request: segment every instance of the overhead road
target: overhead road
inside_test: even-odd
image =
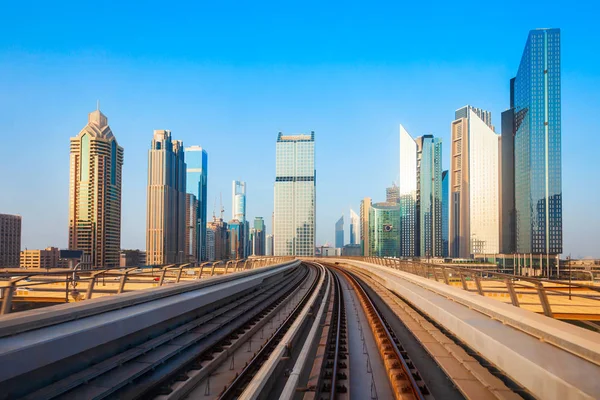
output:
[[[535,397],[547,399],[585,399],[600,398],[600,382],[597,378],[600,374],[600,338],[598,334],[528,310],[498,301],[491,297],[447,284],[440,272],[421,265],[398,266],[398,261],[381,260],[376,264],[359,260],[339,258],[333,261],[362,271],[451,334],[474,351],[485,361]]]
[[[52,398],[77,392],[80,398],[103,398],[122,390],[130,390],[132,381],[156,370],[153,363],[176,365],[184,355],[194,355],[202,348],[208,349],[260,313],[263,309],[295,288],[308,276],[306,267],[300,267],[300,261],[291,261],[274,266],[256,269],[200,281],[191,282],[57,306],[44,310],[33,310],[0,317],[0,363],[12,367],[0,369],[0,384],[3,388],[0,398],[15,398],[29,395],[33,398]]]

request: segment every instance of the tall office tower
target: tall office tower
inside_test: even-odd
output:
[[[216,260],[224,260],[230,258],[230,247],[228,225],[220,218],[218,219],[213,216],[213,220],[207,224],[207,236],[210,240],[210,249],[207,244],[207,250],[213,257],[211,261]]]
[[[443,253],[442,228],[442,144],[441,138],[435,138],[431,135],[425,135],[416,139],[417,147],[417,225],[418,237],[415,238],[418,242],[419,256],[424,257],[441,257]]]
[[[361,201],[360,208],[360,237],[361,251],[363,256],[370,256],[370,249],[369,226],[369,220],[370,210],[372,203],[371,198],[366,197]]]
[[[185,230],[185,252],[184,256],[186,262],[195,263],[199,261],[198,254],[197,226],[198,220],[197,216],[198,206],[198,202],[194,194],[186,193],[186,205],[185,209],[186,213],[185,219],[186,223]]]
[[[516,224],[515,191],[514,146],[514,88],[515,78],[510,80],[510,108],[501,114],[500,165],[500,250],[501,254],[512,254],[516,252]]]
[[[314,141],[314,131],[310,135],[304,134],[285,136],[281,133],[278,134],[276,149],[276,180],[274,188],[274,214],[275,218],[274,235],[274,255],[279,256],[293,255],[298,256],[314,256],[315,250],[316,179]]]
[[[83,258],[91,261],[87,265],[93,267],[119,267],[119,260],[121,229],[121,193],[123,154],[123,148],[119,146],[108,124],[107,117],[97,109],[88,115],[88,123],[77,136],[70,139],[70,180],[69,203],[69,250],[83,250]]]
[[[246,220],[246,182],[240,181],[232,181],[232,219],[240,221],[242,231],[241,236],[243,241],[241,245],[243,250],[242,254],[242,258],[251,254],[251,245],[248,240],[249,234],[249,225]]]
[[[399,257],[399,241],[400,206],[396,203],[386,203],[376,203],[371,206],[369,212],[369,225],[370,247],[369,252],[371,256],[384,257]]]
[[[391,187],[386,188],[386,202],[391,203],[399,203],[400,201],[400,193],[399,188],[394,182]]]
[[[196,198],[198,204],[196,214],[197,218],[196,229],[196,236],[198,257],[198,261],[208,260],[206,253],[206,227],[208,222],[207,215],[207,170],[208,158],[207,153],[201,146],[191,146],[185,148],[185,160],[187,165],[186,176],[186,185],[187,193],[193,194]]]
[[[209,261],[214,261],[215,259],[215,231],[211,229],[208,228],[206,231],[206,260]]]
[[[471,106],[466,106],[456,111],[456,118],[451,125],[451,158],[449,231],[450,253],[451,257],[468,258],[474,254],[494,254],[499,252],[499,204],[498,163],[499,137],[491,127],[491,117],[487,122],[481,119]]]
[[[171,132],[167,130],[155,130],[148,156],[147,220],[146,244],[147,258],[147,265],[160,265],[185,262],[186,209],[186,166],[182,141],[171,140]]]
[[[399,190],[400,198],[400,243],[399,256],[408,257],[412,257],[418,255],[419,248],[416,245],[418,220],[417,215],[417,144],[401,124],[400,127],[400,166],[399,170],[400,174]]]
[[[351,209],[350,210],[350,244],[352,245],[359,244],[360,232],[360,220],[358,215]]]
[[[448,169],[442,172],[442,257],[449,257],[449,182],[450,178]]]
[[[335,247],[338,248],[342,248],[344,245],[344,223],[343,214],[335,224]]]
[[[5,214],[0,214],[0,268],[18,268],[20,264],[21,238],[21,216]]]
[[[244,258],[244,245],[245,241],[244,234],[244,223],[236,219],[235,219],[228,222],[229,232],[230,253],[229,258],[232,259],[239,259]]]
[[[563,252],[562,239],[561,123],[560,29],[539,29],[530,31],[514,83],[514,132],[514,164],[516,227],[516,252],[521,253],[546,254],[559,254]]]
[[[265,255],[268,256],[273,256],[274,238],[272,234],[269,234],[265,236],[267,237],[266,238]]]
[[[263,217],[255,217],[253,229],[254,229],[253,241],[252,246],[253,246],[253,250],[252,254],[256,256],[262,256],[266,254],[265,244],[266,234],[266,229]]]

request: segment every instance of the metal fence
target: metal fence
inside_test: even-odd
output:
[[[476,268],[460,267],[444,264],[434,264],[417,261],[409,261],[393,258],[369,257],[343,257],[349,259],[363,261],[387,267],[453,286],[510,304],[516,307],[522,307],[557,319],[590,320],[600,321],[600,286],[562,280],[552,280],[526,277],[496,272],[488,268]]]
[[[12,312],[13,300],[17,297],[22,300],[26,300],[42,302],[46,299],[61,302],[81,301],[93,298],[94,294],[112,295],[147,288],[192,281],[209,277],[278,264],[292,259],[295,257],[254,257],[252,258],[206,262],[196,265],[188,263],[153,267],[108,268],[85,270],[35,271],[24,270],[16,272],[0,272],[0,289],[1,305],[0,314],[6,314]],[[36,297],[36,293],[47,293],[57,293],[64,292],[64,298],[58,296]]]

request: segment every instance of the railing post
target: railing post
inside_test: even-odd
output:
[[[176,283],[179,283],[182,275],[182,270],[183,272],[184,265],[183,265],[179,267],[178,274],[176,279]]]
[[[1,313],[3,315],[10,313],[12,308],[12,301],[15,289],[15,283],[11,281],[8,287],[1,288],[3,293],[2,292],[3,297]]]
[[[124,273],[121,277],[119,284],[118,291],[117,289],[117,294],[121,294],[124,290],[124,288],[127,278],[129,271],[130,270],[128,270],[124,272]]]
[[[86,295],[85,299],[88,300],[92,298],[93,291],[98,273],[92,273],[92,277],[89,283],[87,288]]]
[[[168,266],[162,268],[162,273],[159,281],[159,285],[157,286],[162,286],[164,281],[165,276],[167,271]]]
[[[510,278],[506,278],[505,281],[511,300],[513,306],[518,307],[520,307],[519,301],[512,281]]]
[[[553,314],[551,308],[545,289],[542,283],[542,282],[537,281],[539,282],[536,282],[536,287],[541,304],[543,309],[544,315],[553,318]]]
[[[446,285],[450,285],[447,269],[446,267],[442,266],[442,270],[444,281]]]
[[[484,294],[481,283],[480,277],[476,273],[472,275],[472,276],[476,284],[477,290],[479,295],[484,296]]]
[[[459,271],[459,276],[460,274],[461,281],[463,288],[463,290],[468,291],[469,291],[468,287],[463,271]]]
[[[222,262],[223,261],[219,261],[217,262],[213,262],[213,264],[211,266],[211,272],[210,276],[214,276],[214,273],[216,265]]]

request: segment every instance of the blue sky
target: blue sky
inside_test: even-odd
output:
[[[360,199],[368,195],[378,202],[385,199],[385,190],[398,176],[398,124],[402,123],[413,136],[431,133],[445,140],[444,165],[448,166],[450,125],[456,108],[469,104],[490,110],[499,129],[501,112],[509,106],[508,81],[516,72],[529,29],[558,26],[562,31],[564,245],[566,255],[600,257],[600,186],[598,152],[600,145],[600,33],[595,27],[600,8],[592,2],[577,2],[578,7],[561,7],[559,2],[514,1],[466,3],[448,2],[368,3],[328,2],[171,2],[145,2],[143,6],[114,1],[97,2],[35,2],[3,4],[0,48],[0,212],[23,215],[23,248],[67,245],[69,139],[81,130],[98,99],[125,154],[123,190],[122,248],[144,248],[147,153],[154,129],[168,129],[186,145],[202,145],[209,153],[209,216],[221,192],[228,219],[231,212],[231,180],[238,179],[247,181],[249,219],[264,215],[269,231],[273,200],[275,142],[277,132],[292,133],[315,131],[317,166],[317,242],[334,241],[334,223],[343,211],[348,224],[349,207],[358,212]]]

